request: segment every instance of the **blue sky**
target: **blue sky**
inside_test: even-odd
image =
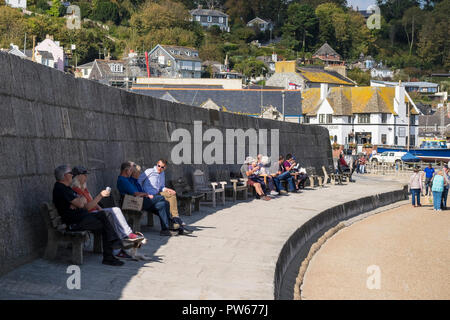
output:
[[[347,2],[349,6],[352,5],[355,9],[357,5],[360,10],[364,10],[367,9],[368,6],[372,4],[376,4],[376,0],[347,0]]]

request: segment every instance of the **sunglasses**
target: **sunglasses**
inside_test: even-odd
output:
[[[165,169],[165,166],[161,166],[158,164],[157,166],[160,168]]]

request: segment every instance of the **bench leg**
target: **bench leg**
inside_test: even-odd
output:
[[[72,263],[78,265],[84,264],[83,263],[83,243],[84,243],[83,239],[74,239],[72,242]]]
[[[57,237],[53,232],[49,232],[48,235],[48,240],[44,255],[44,258],[50,260],[52,260],[56,258],[58,248],[58,244]]]
[[[225,205],[225,190],[223,190],[222,195],[222,203],[224,207]]]
[[[237,191],[234,187],[233,192],[233,202],[236,202],[237,200]]]
[[[94,233],[94,237],[93,252],[96,253],[101,253],[103,252],[102,247],[102,234],[100,233]]]
[[[194,211],[199,211],[200,209],[200,200],[201,200],[200,198],[196,198],[194,201]]]
[[[313,188],[314,188],[314,177],[310,176],[309,175],[310,187]]]
[[[319,175],[318,179],[318,183],[320,187],[323,187],[323,177],[320,177]]]
[[[147,226],[149,227],[153,227],[154,225],[153,217],[153,213],[152,213],[148,211],[146,212],[147,216]]]

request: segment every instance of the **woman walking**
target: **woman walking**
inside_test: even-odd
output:
[[[442,195],[444,188],[445,184],[445,180],[443,176],[443,172],[441,169],[436,176],[433,177],[432,186],[433,198],[434,210],[437,211],[441,211],[441,203]]]
[[[412,199],[412,203],[413,207],[419,207],[421,206],[420,199],[420,195],[422,191],[423,187],[422,182],[422,176],[417,167],[414,168],[414,173],[411,175],[410,180],[410,188]],[[416,198],[417,200],[417,206],[416,203]]]

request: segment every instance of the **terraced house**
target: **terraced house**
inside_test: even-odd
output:
[[[399,85],[392,87],[335,87],[329,88],[327,84],[322,84],[320,88],[313,88],[304,91],[302,95],[303,114],[305,123],[318,124],[329,129],[331,142],[346,145],[353,142],[359,145],[365,144],[406,146],[408,142],[408,134],[410,146],[418,146],[418,119],[419,111],[405,90],[405,86]]]

